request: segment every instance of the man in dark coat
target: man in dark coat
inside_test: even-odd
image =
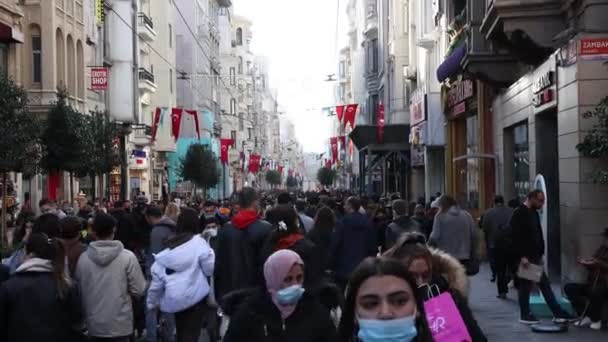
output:
[[[407,202],[403,200],[399,199],[392,202],[392,206],[394,219],[387,227],[385,237],[385,242],[383,250],[387,250],[392,247],[401,235],[405,233],[418,232],[423,233],[419,228],[418,223],[412,220],[407,214]]]
[[[216,298],[221,298],[231,291],[263,285],[261,250],[272,228],[271,224],[258,218],[259,206],[257,193],[253,188],[245,187],[239,194],[239,202],[240,210],[236,216],[222,228],[218,229],[216,261],[214,278]]]
[[[498,278],[497,286],[498,292],[498,298],[505,299],[508,291],[507,281],[507,271],[513,267],[511,247],[508,245],[508,241],[504,241],[510,230],[509,222],[514,210],[506,206],[502,196],[497,195],[494,200],[494,207],[488,210],[483,216],[482,225],[485,235],[487,248],[493,275],[492,282]]]
[[[361,261],[367,257],[374,256],[378,253],[375,232],[367,215],[360,213],[361,201],[356,197],[349,197],[344,206],[346,214],[343,219],[342,224],[337,226],[332,237],[331,250],[334,257],[332,270],[334,271],[337,284],[344,290],[351,274],[354,269]]]
[[[5,281],[9,279],[10,275],[10,269],[9,267],[2,264],[0,264],[0,284]]]

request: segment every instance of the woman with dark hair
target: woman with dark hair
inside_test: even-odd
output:
[[[310,288],[315,287],[320,283],[323,273],[323,271],[319,260],[319,256],[315,254],[316,249],[314,243],[303,235],[298,225],[299,222],[297,213],[291,205],[278,205],[272,209],[273,224],[273,228],[262,249],[261,255],[262,259],[262,263],[272,254],[278,250],[287,249],[294,251],[302,258],[307,266],[305,270],[306,276],[306,280],[305,287]]]
[[[26,256],[24,262],[17,269],[15,275],[0,286],[0,340],[8,342],[35,341],[73,341],[75,337],[74,328],[79,326],[83,318],[81,303],[78,293],[65,269],[65,255],[62,243],[56,238],[51,239],[44,233],[32,233],[25,243]]]
[[[332,342],[335,335],[335,327],[332,322],[328,309],[322,305],[307,291],[302,286],[306,278],[304,272],[306,266],[298,254],[290,250],[281,250],[272,254],[264,264],[264,270],[265,288],[252,294],[236,311],[231,320],[223,342],[253,342],[276,341],[305,342]]]
[[[394,260],[370,257],[364,260],[352,273],[347,289],[345,306],[338,331],[338,342],[353,342],[357,341],[368,342],[392,341],[415,342],[433,342],[432,336],[426,321],[422,297],[417,294],[415,281],[402,264]]]
[[[336,217],[333,211],[329,207],[323,206],[317,212],[314,221],[313,229],[306,235],[315,245],[316,252],[315,253],[319,259],[321,271],[324,272],[331,268],[331,238],[336,225]]]
[[[45,234],[50,238],[54,238],[59,237],[60,233],[60,228],[59,219],[57,215],[49,213],[42,215],[35,219],[31,227],[31,233],[41,233]],[[14,252],[9,258],[8,264],[11,273],[14,273],[24,260],[26,256],[26,250],[22,247]],[[25,243],[28,241],[25,235],[23,242]]]
[[[158,308],[165,313],[174,313],[176,325],[176,342],[196,342],[199,338],[205,312],[205,299],[209,293],[210,287],[207,278],[213,275],[215,259],[215,254],[207,242],[200,234],[200,222],[197,211],[192,209],[184,209],[178,217],[175,236],[166,242],[167,248],[155,256],[155,261],[151,268],[152,278],[147,297],[147,307],[151,310]]]
[[[468,283],[464,269],[456,259],[437,250],[426,248],[424,236],[418,233],[408,233],[401,237],[396,245],[387,251],[384,256],[398,261],[412,274],[419,289],[419,296],[425,300],[430,300],[427,285],[436,285],[440,293],[448,292],[452,297],[467,328],[473,342],[483,342],[487,340],[477,323],[467,303],[466,294]]]

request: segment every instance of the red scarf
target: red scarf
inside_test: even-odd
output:
[[[288,249],[294,245],[299,241],[305,238],[304,237],[303,235],[298,233],[294,233],[284,237],[280,239],[277,243],[277,250],[286,249]]]
[[[232,219],[232,223],[237,229],[241,229],[241,230],[245,229],[250,225],[256,221],[257,221],[258,217],[258,213],[254,210],[250,209],[245,209],[247,210],[242,210]]]

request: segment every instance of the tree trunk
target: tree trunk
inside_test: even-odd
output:
[[[89,176],[91,179],[92,197],[92,202],[94,203],[97,198],[96,175],[94,174],[90,174]]]
[[[7,215],[7,193],[8,189],[7,178],[7,173],[3,171],[2,180],[2,206],[1,221],[0,242],[1,246],[5,246],[6,235]]]
[[[72,172],[70,170],[69,174],[70,180],[70,206],[73,205],[74,199],[74,177]]]

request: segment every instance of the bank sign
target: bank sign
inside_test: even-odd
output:
[[[608,38],[582,38],[580,44],[580,54],[581,58],[588,59],[608,59]]]

